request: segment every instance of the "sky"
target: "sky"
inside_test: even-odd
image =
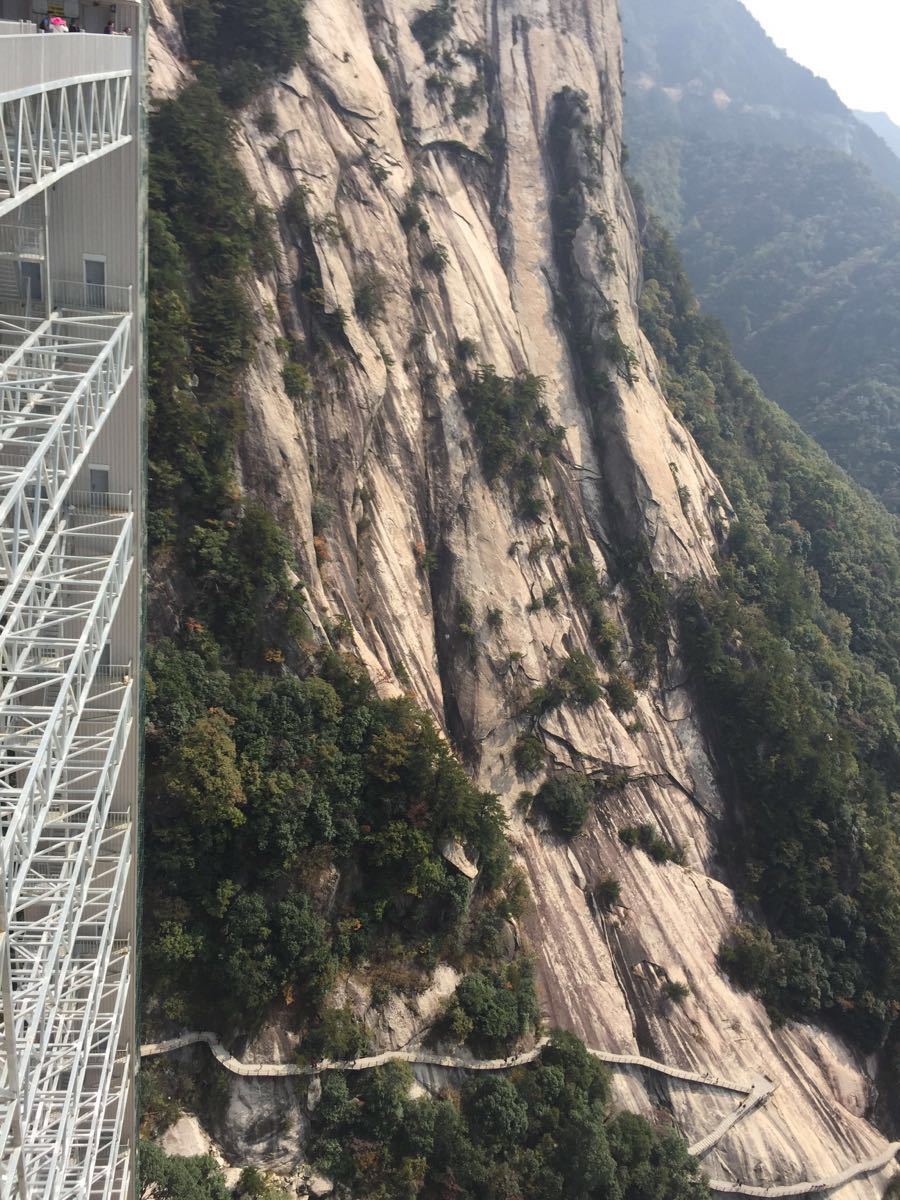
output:
[[[793,58],[828,80],[849,107],[869,111],[884,111],[900,125],[900,71],[897,66],[900,49],[900,3],[895,0],[775,0],[742,0],[745,5],[761,23],[775,42]]]

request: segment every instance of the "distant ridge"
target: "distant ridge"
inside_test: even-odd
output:
[[[900,188],[900,129],[884,114],[853,114],[828,83],[781,51],[739,0],[621,0],[625,42],[625,130],[633,176],[641,184],[651,207],[676,236],[701,304],[725,323],[738,357],[764,387],[852,476],[900,514]]]
[[[859,110],[854,110],[854,115],[876,133],[900,159],[900,128],[885,112],[866,112]]]

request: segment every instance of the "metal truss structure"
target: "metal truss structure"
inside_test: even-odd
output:
[[[134,796],[116,786],[134,724],[136,703],[132,664],[108,665],[110,637],[137,554],[133,495],[78,491],[89,457],[134,372],[135,338],[131,288],[47,280],[43,317],[0,308],[0,898],[0,1200],[118,1200],[131,1194],[133,1114],[128,1103],[134,1067],[128,1020],[133,1020],[133,944],[119,934],[135,856]],[[0,73],[0,216],[23,204],[67,174],[131,141],[131,71],[108,71],[3,92]],[[0,228],[0,257],[16,262],[45,256],[45,230],[17,224]],[[108,49],[79,38],[70,44],[101,57]]]
[[[29,86],[0,96],[0,216],[18,206],[73,169],[124,144],[131,137],[129,96],[132,82],[130,70]]]
[[[139,291],[142,277],[141,12],[139,0],[119,0],[139,37],[39,36],[33,22],[0,21],[0,1154],[0,1200],[129,1200],[134,1194],[134,967],[138,678],[140,672],[141,428]],[[0,0],[0,17],[21,15],[20,4]]]

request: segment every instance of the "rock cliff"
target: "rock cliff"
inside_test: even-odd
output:
[[[885,1142],[865,1118],[875,1098],[865,1067],[837,1038],[807,1025],[773,1029],[759,1003],[732,988],[716,966],[716,947],[736,912],[716,853],[723,804],[671,633],[667,653],[639,681],[636,709],[620,718],[603,699],[579,712],[566,706],[540,719],[537,731],[553,762],[617,780],[600,815],[568,846],[523,821],[513,805],[522,788],[511,757],[529,690],[550,680],[573,650],[595,657],[587,618],[569,580],[567,546],[587,547],[621,630],[624,671],[634,663],[623,551],[643,545],[653,570],[671,582],[714,575],[716,538],[729,519],[728,498],[661,394],[655,360],[636,323],[641,267],[635,217],[621,165],[621,34],[614,0],[460,0],[441,62],[428,62],[410,27],[420,7],[409,0],[307,0],[311,40],[304,64],[269,88],[239,120],[239,159],[258,198],[278,215],[277,268],[256,282],[260,345],[243,390],[246,420],[240,448],[241,478],[293,535],[311,612],[322,622],[347,622],[356,649],[381,688],[405,688],[434,712],[480,782],[508,802],[515,847],[535,898],[528,924],[547,1023],[572,1029],[590,1045],[732,1077],[766,1075],[780,1085],[766,1106],[738,1124],[705,1160],[715,1177],[763,1183],[823,1178],[877,1152]],[[538,484],[545,505],[537,522],[521,521],[505,480],[488,486],[457,382],[460,340],[504,377],[526,370],[544,378],[551,419],[566,429],[561,451]],[[733,1106],[733,1097],[635,1072],[617,1074],[618,1095],[632,1108],[669,1115],[692,1142],[716,1126]],[[306,400],[291,399],[283,388],[284,340],[303,338],[303,296],[296,279],[313,259],[321,286],[316,302],[343,327],[331,361],[316,372]],[[151,59],[156,94],[173,94],[190,75],[173,9],[153,0]],[[659,863],[620,844],[617,828],[644,820],[686,848],[685,864]],[[623,369],[586,362],[578,328],[608,329],[612,309],[621,343],[631,352]],[[365,322],[354,312],[361,282],[378,274],[384,308]],[[589,889],[606,874],[620,879],[622,900],[605,914],[589,900]],[[561,107],[578,111],[583,138],[552,136]],[[844,1187],[841,1197],[879,1197],[887,1174]],[[691,993],[681,1005],[663,999],[666,980],[686,981]],[[302,229],[284,213],[299,184],[305,216]],[[564,221],[556,202],[562,190],[580,195]],[[422,261],[438,245],[447,261],[432,271]],[[257,1115],[267,1082],[250,1081]],[[470,632],[459,631],[462,602],[473,615]],[[411,195],[421,211],[412,227],[406,217]],[[314,531],[313,510],[334,514]]]

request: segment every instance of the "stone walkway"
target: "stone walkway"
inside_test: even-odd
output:
[[[227,1070],[239,1076],[268,1078],[313,1076],[325,1071],[364,1071],[393,1061],[471,1071],[499,1071],[534,1062],[549,1039],[542,1039],[534,1049],[503,1059],[481,1059],[431,1054],[423,1050],[396,1050],[350,1060],[323,1059],[313,1064],[281,1063],[245,1063],[231,1055],[214,1032],[189,1032],[168,1040],[141,1046],[141,1058],[166,1054],[197,1044],[206,1044],[220,1064]],[[736,1094],[743,1098],[733,1111],[709,1134],[688,1148],[694,1157],[704,1156],[741,1120],[767,1101],[778,1085],[760,1075],[748,1083],[738,1083],[706,1073],[691,1072],[636,1055],[620,1055],[588,1048],[589,1053],[610,1066],[641,1068],[676,1079]],[[900,1141],[886,1147],[879,1155],[847,1168],[844,1172],[827,1179],[784,1185],[759,1185],[715,1179],[708,1180],[713,1192],[751,1197],[783,1197],[819,1194],[833,1190],[853,1180],[883,1170],[900,1152]]]

